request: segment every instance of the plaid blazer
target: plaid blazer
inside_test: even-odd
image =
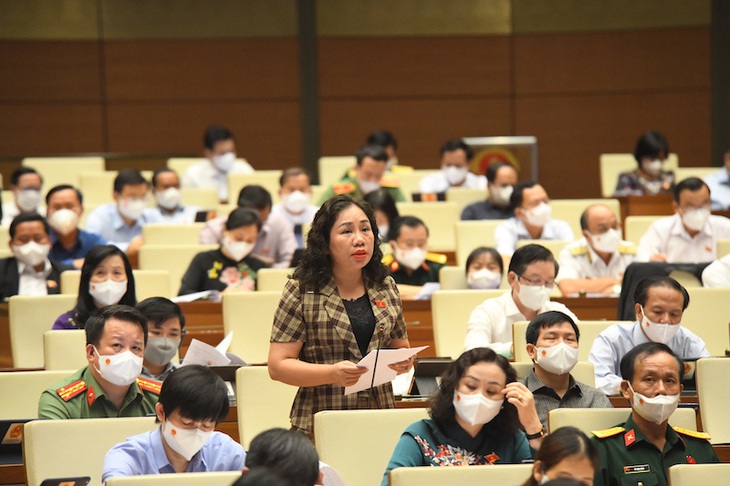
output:
[[[302,292],[297,281],[290,278],[285,287],[274,320],[270,342],[303,342],[299,359],[310,363],[331,364],[344,360],[356,362],[364,357],[360,351],[343,302],[332,279],[319,290]],[[320,410],[337,410],[371,408],[395,408],[392,384],[388,383],[344,397],[344,387],[334,384],[299,388],[292,406],[290,417],[293,426],[313,435],[313,415]],[[408,338],[402,311],[402,305],[395,282],[388,275],[381,285],[366,289],[375,316],[376,326],[368,346],[368,352],[378,347],[387,348],[392,339]]]

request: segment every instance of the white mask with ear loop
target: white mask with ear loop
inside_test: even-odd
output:
[[[649,320],[643,307],[641,307],[642,313],[641,328],[649,339],[654,342],[662,343],[668,345],[679,330],[680,324],[672,324],[656,323]]]
[[[627,384],[633,393],[633,408],[638,414],[646,420],[658,424],[662,424],[667,420],[678,407],[679,399],[679,395],[658,395],[652,398],[647,397],[633,390],[630,383]]]
[[[458,416],[465,421],[472,425],[483,425],[493,420],[499,413],[503,405],[503,400],[493,400],[486,397],[481,393],[471,394],[466,394],[454,389],[453,405]]]

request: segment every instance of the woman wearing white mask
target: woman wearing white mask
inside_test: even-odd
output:
[[[251,291],[256,289],[256,274],[262,268],[269,268],[268,264],[250,255],[255,245],[262,224],[255,210],[245,208],[238,208],[231,212],[226,222],[222,235],[222,243],[219,249],[199,253],[193,259],[183,278],[179,295],[183,295],[206,290],[215,290],[221,292]]]
[[[81,272],[77,302],[75,307],[57,318],[52,329],[56,330],[69,329],[84,329],[86,322],[92,313],[102,307],[115,304],[121,304],[131,306],[136,305],[136,292],[134,279],[131,266],[124,252],[113,245],[101,245],[91,249],[85,259]]]
[[[469,254],[466,263],[466,270],[467,282],[470,289],[497,289],[501,284],[503,273],[503,261],[496,249],[488,247],[478,247]]]
[[[507,360],[488,348],[478,348],[463,353],[447,370],[441,378],[439,389],[430,401],[430,418],[415,423],[406,428],[398,442],[384,474],[382,485],[388,486],[388,471],[400,467],[429,466],[454,466],[521,463],[532,459],[529,443],[520,423],[517,409],[512,403],[514,399],[507,397],[507,384],[516,382],[516,373]]]
[[[669,148],[667,140],[660,132],[648,131],[641,136],[637,142],[634,154],[638,166],[634,171],[620,173],[614,195],[615,196],[638,195],[654,195],[662,193],[672,193],[675,181],[674,172],[663,170],[663,164],[669,154]]]
[[[570,478],[585,486],[593,486],[595,470],[599,468],[600,462],[598,451],[595,446],[584,433],[574,427],[560,427],[545,438],[536,456],[531,477],[521,486],[537,486],[558,478]]]

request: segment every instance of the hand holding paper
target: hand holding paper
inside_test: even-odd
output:
[[[367,368],[367,372],[360,376],[359,380],[354,385],[345,387],[344,395],[347,395],[379,385],[389,382],[396,378],[397,372],[389,367],[388,365],[400,362],[410,358],[429,346],[420,346],[422,347],[410,348],[384,349],[374,350],[369,353],[358,363],[359,367]]]

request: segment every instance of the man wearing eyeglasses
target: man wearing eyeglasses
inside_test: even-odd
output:
[[[517,249],[514,253],[509,265],[508,281],[512,290],[499,297],[486,300],[474,309],[469,319],[465,343],[465,350],[480,347],[489,347],[508,358],[513,357],[512,327],[515,322],[529,320],[544,312],[551,311],[561,311],[577,322],[578,318],[563,304],[549,301],[550,294],[555,284],[555,279],[559,266],[551,252],[541,245],[529,244]]]

